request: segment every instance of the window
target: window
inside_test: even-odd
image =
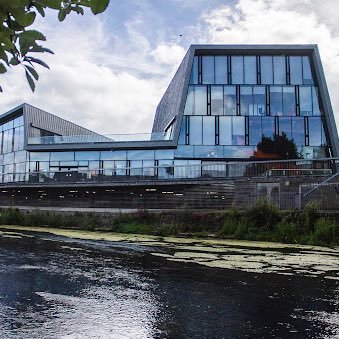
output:
[[[320,107],[318,97],[318,88],[312,86],[312,99],[313,115],[321,115]]]
[[[198,84],[198,58],[196,55],[193,60],[192,70],[191,75],[190,83],[193,84]]]
[[[257,78],[256,61],[256,57],[254,56],[245,56],[244,59],[244,70],[245,84],[256,84],[257,82]]]
[[[274,79],[274,84],[286,84],[286,70],[285,57],[281,56],[274,56],[273,59]]]
[[[80,152],[75,152],[75,160],[99,160],[99,151],[78,151]]]
[[[100,160],[125,160],[126,158],[126,151],[101,151],[100,156]]]
[[[244,74],[243,56],[232,56],[231,59],[231,68],[232,80],[232,84],[243,84],[244,82]]]
[[[222,145],[232,145],[232,117],[225,117],[225,116],[219,118],[219,144]]]
[[[309,133],[309,146],[321,146],[322,144],[321,132],[322,128],[322,122],[320,117],[311,117],[308,119]]]
[[[223,115],[223,86],[211,86],[211,115]]]
[[[154,176],[155,172],[154,163],[154,161],[150,160],[145,160],[147,161],[143,161],[143,176]]]
[[[195,146],[195,152],[194,150],[195,157],[208,158],[222,158],[223,156],[223,146]]]
[[[241,115],[253,115],[253,98],[252,87],[250,86],[241,86],[240,89],[240,103]]]
[[[227,57],[225,56],[215,56],[215,83],[218,84],[225,84],[229,83],[227,81]]]
[[[128,151],[127,152],[127,159],[130,160],[153,160],[154,158],[154,150],[130,150]]]
[[[179,136],[178,144],[181,145],[185,145],[186,143],[186,117],[184,116],[182,120],[181,127],[180,131]]]
[[[173,177],[174,171],[173,164],[173,160],[159,160],[158,165],[158,177],[161,178],[169,178]]]
[[[253,89],[253,105],[254,103],[253,110],[253,115],[262,116],[266,115],[266,94],[265,87],[263,86],[254,86]]]
[[[313,84],[313,79],[310,65],[310,61],[308,56],[303,56],[302,58],[303,76],[303,84],[307,85],[308,84]]]
[[[196,86],[195,89],[195,97],[194,114],[197,115],[206,115],[207,113],[207,87],[205,86]]]
[[[50,153],[48,152],[29,152],[30,157],[30,161],[49,161],[50,157]]]
[[[155,150],[155,159],[173,159],[174,155],[174,150],[172,149],[157,149],[159,150]]]
[[[249,144],[252,145],[256,145],[261,141],[262,137],[262,133],[261,118],[259,117],[250,117],[249,120]]]
[[[126,175],[126,161],[115,161],[115,174],[118,175]]]
[[[202,83],[205,84],[213,84],[214,82],[214,56],[202,56]]]
[[[280,117],[279,120],[279,133],[281,136],[284,132],[286,134],[287,138],[292,139],[292,133],[291,118],[287,117]]]
[[[292,118],[292,133],[293,139],[296,145],[299,146],[305,146],[305,133],[304,118],[302,117],[296,117]]]
[[[203,145],[215,145],[215,117],[203,117]]]
[[[301,84],[303,83],[302,64],[302,60],[300,56],[291,56],[289,57],[290,67],[290,83],[293,84]]]
[[[193,117],[190,117],[189,131],[190,129],[189,137],[190,145],[201,145],[202,143],[202,117],[192,116]]]
[[[303,116],[308,116],[312,115],[312,99],[311,86],[300,86],[299,89],[300,112],[300,115]]]
[[[278,86],[271,86],[270,89],[270,111],[271,115],[280,116],[283,114],[282,92],[282,87]]]
[[[227,115],[235,115],[237,114],[236,105],[236,86],[224,86],[224,114]]]
[[[263,136],[273,138],[275,134],[275,121],[274,117],[263,117],[262,120],[262,134]]]
[[[187,115],[206,115],[207,113],[207,87],[205,86],[189,86],[189,88],[186,101],[184,114]]]
[[[74,152],[51,152],[51,161],[73,161],[74,159]]]
[[[245,145],[245,122],[244,117],[232,117],[232,144],[235,145]]]
[[[261,75],[261,84],[273,84],[273,61],[272,56],[262,56],[260,57]]]
[[[295,116],[296,114],[296,110],[295,91],[295,87],[293,86],[284,86],[283,89],[283,115],[286,116]]]
[[[186,115],[193,115],[194,113],[194,86],[189,86],[186,101],[184,113]]]

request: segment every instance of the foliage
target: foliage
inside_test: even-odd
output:
[[[256,202],[256,204],[249,208],[246,212],[246,217],[248,225],[253,227],[254,229],[259,230],[269,231],[279,222],[281,218],[281,214],[279,209],[276,205],[269,201],[265,199],[261,199]]]
[[[259,200],[254,206],[240,211],[234,206],[228,211],[192,211],[188,210],[178,211],[151,212],[147,210],[141,210],[131,213],[121,213],[113,215],[105,215],[98,213],[62,213],[36,210],[28,211],[11,208],[0,211],[0,225],[44,226],[49,227],[83,229],[91,231],[96,230],[109,230],[124,233],[147,234],[159,236],[182,236],[205,237],[213,235],[219,238],[270,241],[275,241],[287,243],[299,243],[328,246],[335,246],[339,244],[339,223],[335,214],[324,215],[319,213],[316,205],[310,205],[303,211],[281,211],[269,201]]]
[[[261,151],[266,154],[276,155],[280,159],[296,159],[300,158],[300,154],[298,152],[297,147],[294,141],[288,138],[284,132],[280,135],[274,135],[273,138],[263,136],[260,142],[258,143],[257,148]]]
[[[45,12],[50,9],[58,11],[58,17],[59,21],[63,21],[67,15],[73,12],[84,15],[84,8],[89,7],[94,14],[102,13],[109,5],[109,0],[0,0],[0,19],[2,23],[0,27],[0,74],[5,73],[10,67],[19,65],[23,66],[27,80],[33,92],[35,88],[35,81],[40,78],[35,68],[35,64],[49,68],[45,62],[36,58],[34,53],[53,53],[51,50],[41,45],[41,42],[46,41],[46,37],[41,32],[28,28],[35,22],[37,15],[45,16]]]
[[[338,244],[339,232],[339,226],[335,221],[334,219],[326,218],[321,218],[316,221],[314,229],[314,233],[313,233],[311,238],[311,242],[315,244],[326,245],[334,245]]]

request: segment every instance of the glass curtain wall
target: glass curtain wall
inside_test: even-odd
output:
[[[238,158],[242,155],[247,154],[254,156],[249,152],[259,144],[263,137],[270,138],[275,142],[276,138],[284,133],[289,140],[294,142],[299,151],[304,147],[323,148],[323,152],[312,152],[316,154],[325,154],[327,142],[323,127],[321,107],[318,98],[317,87],[313,79],[311,64],[308,56],[265,55],[258,56],[224,55],[195,56],[184,114],[183,124],[179,138],[180,149],[175,152],[176,156],[195,157],[199,154],[207,154],[201,151],[205,145],[207,150],[214,146],[214,154],[230,154]],[[243,149],[235,147],[235,151],[225,150],[220,151],[220,147],[242,146]]]
[[[26,153],[27,152],[23,151],[24,147],[24,124],[23,115],[21,115],[0,124],[0,182],[5,182],[22,181],[25,179],[26,165]]]

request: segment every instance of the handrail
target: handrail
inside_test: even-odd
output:
[[[314,187],[310,190],[302,195],[304,196],[302,197],[305,197],[312,193],[318,189],[323,186],[336,177],[339,176],[339,172],[338,172],[334,174],[322,182],[318,184],[314,184],[315,187]]]
[[[292,161],[274,161],[234,162],[215,162],[199,164],[182,165],[166,164],[151,166],[138,167],[132,166],[127,166],[110,168],[84,169],[78,167],[66,171],[62,170],[53,171],[13,172],[8,172],[0,175],[0,179],[4,177],[4,183],[17,182],[30,182],[33,180],[66,182],[72,180],[76,182],[91,181],[133,180],[140,179],[157,180],[199,179],[204,180],[210,178],[228,178],[255,177],[268,177],[272,176],[276,173],[281,173],[280,176],[289,175],[314,175],[333,171],[334,157],[321,160],[303,160],[299,159]],[[316,166],[312,163],[316,161]],[[322,169],[317,165],[321,165]]]
[[[169,134],[165,132],[157,132],[155,133],[149,133],[127,134],[119,134],[101,135],[97,134],[79,135],[61,135],[30,137],[28,139],[28,144],[32,145],[47,144],[61,144],[84,143],[98,143],[121,142],[144,141],[153,141],[170,140],[171,138]]]

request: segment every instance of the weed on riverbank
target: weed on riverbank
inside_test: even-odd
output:
[[[336,214],[327,214],[319,213],[316,205],[309,205],[302,211],[291,210],[287,211],[281,211],[273,204],[266,200],[262,200],[244,210],[238,210],[235,206],[227,211],[202,211],[178,210],[158,212],[151,212],[147,210],[140,210],[136,212],[112,214],[106,213],[87,213],[83,212],[67,213],[36,210],[32,211],[23,211],[15,208],[3,209],[0,213],[0,225],[40,226],[77,229],[110,231],[122,233],[137,234],[145,234],[161,236],[183,236],[206,237],[210,236],[225,239],[271,241],[296,244],[296,243],[313,245],[334,246],[339,245],[339,220]]]

